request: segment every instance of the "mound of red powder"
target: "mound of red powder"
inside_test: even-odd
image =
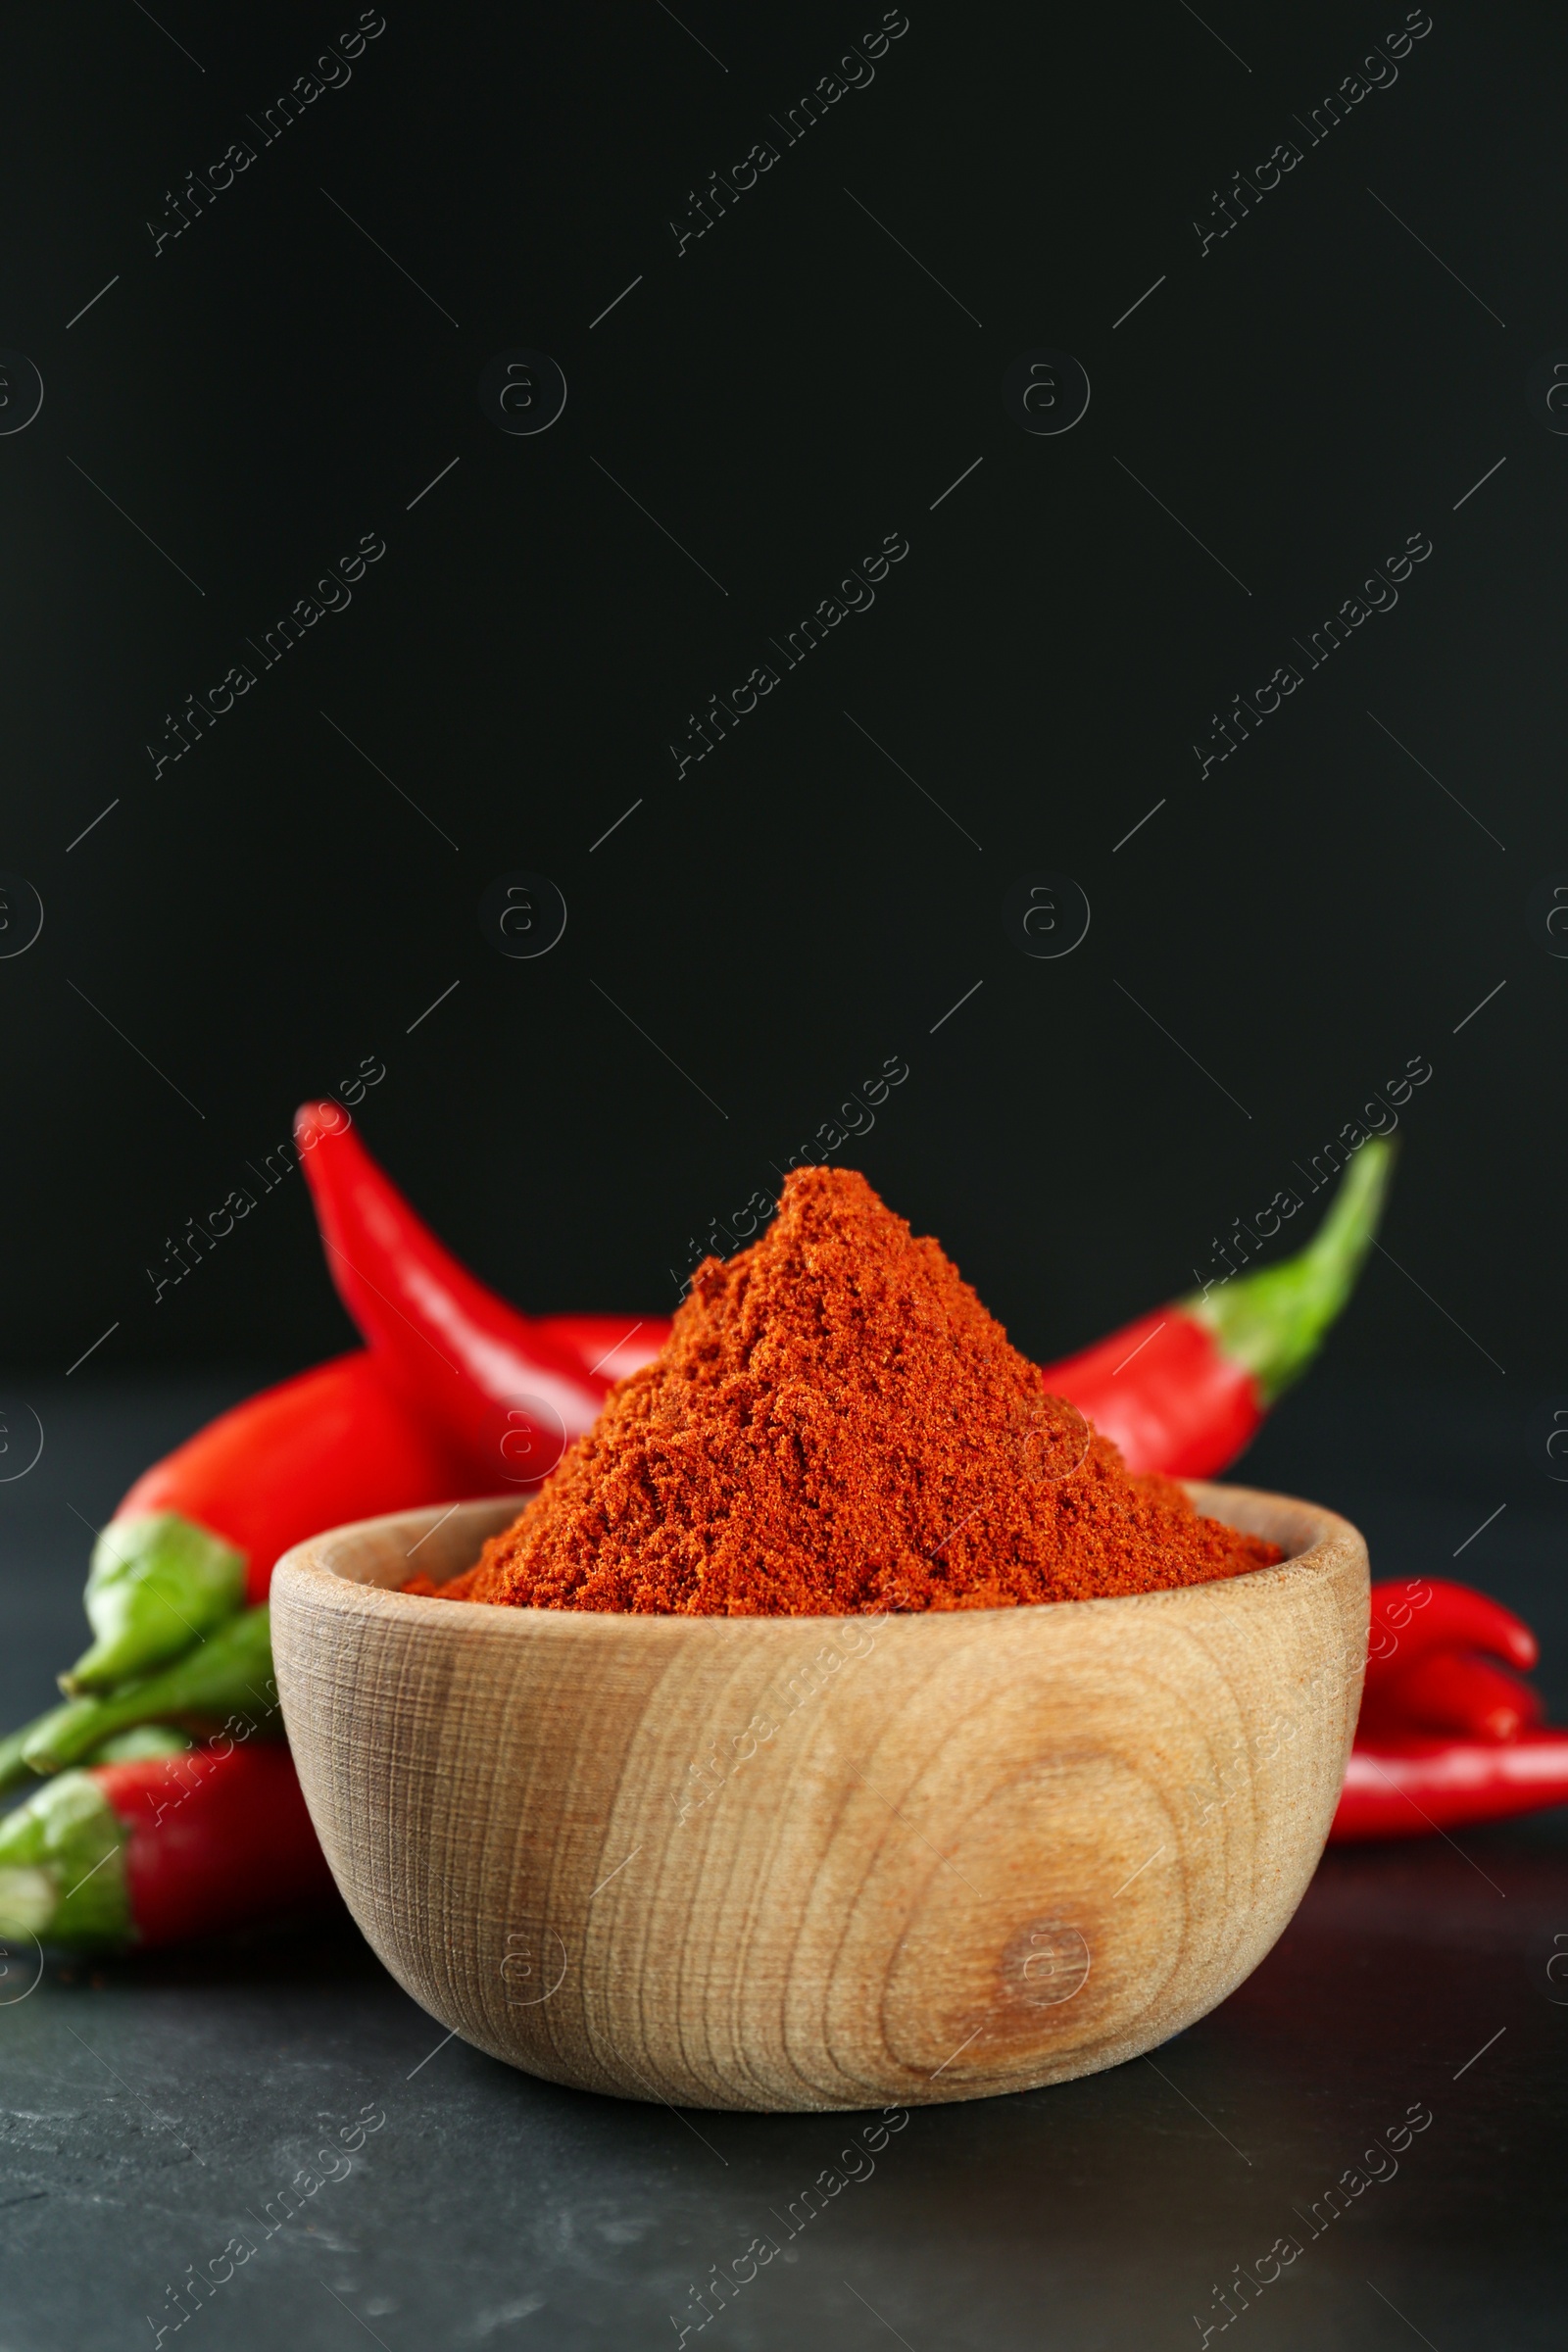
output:
[[[575,1445],[524,1511],[442,1595],[521,1606],[668,1613],[803,1614],[990,1607],[1129,1593],[1221,1578],[1277,1561],[1279,1548],[1200,1516],[1172,1481],[1128,1475],[1115,1448],[1043,1384],[932,1239],[914,1237],[857,1172],[815,1167],[789,1176],[774,1224],[736,1258],[702,1263],[662,1355],[613,1390],[595,1428]]]

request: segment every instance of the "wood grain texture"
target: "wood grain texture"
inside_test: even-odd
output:
[[[434,2017],[494,2056],[563,2083],[694,2107],[828,2110],[963,2099],[1070,2080],[1147,2051],[1215,2006],[1258,1964],[1293,1914],[1326,1840],[1358,1708],[1367,1631],[1367,1551],[1353,1527],[1318,1507],[1240,1489],[1192,1487],[1200,1508],[1284,1546],[1286,1563],[1232,1580],[1132,1597],[1026,1608],[866,1618],[681,1618],[522,1610],[408,1597],[387,1590],[414,1571],[454,1575],[515,1510],[514,1499],[396,1516],[320,1536],[287,1555],[272,1582],[273,1652],[287,1729],[314,1820],[344,1897],[386,1967]]]

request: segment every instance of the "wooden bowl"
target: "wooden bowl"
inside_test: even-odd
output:
[[[1229,1580],[1136,1596],[1021,1608],[878,1617],[717,1618],[536,1611],[408,1597],[388,1590],[416,1571],[455,1575],[516,1510],[515,1497],[380,1518],[319,1536],[287,1554],[272,1582],[273,1651],[286,1725],[311,1812],[343,1896],[387,1969],[435,2017],[479,2048],[542,2078],[633,2098],[736,2110],[832,2110],[956,2100],[1067,2081],[1143,2053],[1213,2008],[1259,1963],[1291,1918],[1324,1846],[1357,1715],[1368,1620],[1366,1546],[1348,1522],[1311,1504],[1237,1488],[1193,1486],[1199,1508],[1282,1544],[1285,1563]]]

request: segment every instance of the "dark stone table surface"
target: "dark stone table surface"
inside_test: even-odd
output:
[[[1225,2005],[1153,2055],[1085,2082],[986,2102],[920,2110],[874,2154],[844,2155],[871,2118],[682,2113],[574,2093],[511,2071],[452,2039],[390,1982],[348,1924],[179,1955],[72,1966],[14,1955],[0,1988],[0,2352],[100,2352],[164,2343],[316,2352],[530,2347],[722,2345],[842,2352],[1182,2347],[1235,2331],[1247,2351],[1555,2346],[1562,2341],[1566,1986],[1552,1987],[1546,1962],[1568,1946],[1568,1814],[1506,1828],[1330,1854],[1277,1949]],[[1334,1503],[1368,1533],[1376,1574],[1467,1573],[1537,1623],[1554,1716],[1568,1715],[1568,1497],[1530,1464],[1523,1398],[1353,1388],[1323,1373],[1281,1411],[1243,1475]],[[137,1467],[248,1383],[19,1384],[47,1433],[38,1467],[0,1491],[0,1704],[9,1723],[46,1703],[51,1672],[77,1649],[88,1524],[104,1518]],[[778,2249],[706,2325],[700,2289],[757,2237]],[[234,2264],[230,2240],[250,2254],[181,2324],[180,2281]],[[1254,2267],[1283,2236],[1302,2251],[1260,2289]],[[1432,2120],[1396,2153],[1370,2152],[1413,2111]],[[824,2171],[843,2184],[808,2221],[800,2199]],[[1342,2213],[1325,2194],[1352,2167],[1362,2184]]]

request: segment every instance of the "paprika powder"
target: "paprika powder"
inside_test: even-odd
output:
[[[516,1605],[628,1612],[804,1615],[1005,1606],[1138,1592],[1222,1578],[1279,1560],[1278,1547],[1200,1516],[1180,1487],[1162,1476],[1130,1476],[1117,1451],[1064,1399],[1054,1397],[932,1238],[916,1238],[857,1171],[808,1166],[789,1176],[775,1223],[732,1260],[705,1259],[659,1356],[624,1380],[515,1522],[487,1544],[476,1566],[439,1590],[443,1596]],[[436,1591],[421,1577],[404,1590]]]

